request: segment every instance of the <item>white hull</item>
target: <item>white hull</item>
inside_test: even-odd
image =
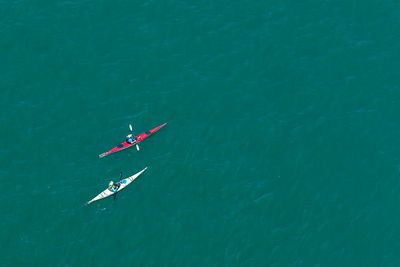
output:
[[[131,183],[147,169],[147,167],[145,168],[139,172],[129,177],[125,178],[120,181],[121,184],[117,192],[121,191]],[[115,194],[114,192],[113,192],[107,188],[108,189],[106,189],[91,200],[87,202],[87,204],[91,204],[91,203],[108,197]]]

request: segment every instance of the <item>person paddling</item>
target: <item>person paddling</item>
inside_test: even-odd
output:
[[[118,191],[120,184],[119,182],[117,183],[112,182],[114,181],[110,181],[108,189],[114,193],[116,193]]]
[[[114,199],[116,199],[116,197],[118,190],[121,185],[121,183],[119,182],[115,183],[112,181],[110,181],[109,184],[108,189],[112,192],[114,193]],[[120,180],[122,177],[122,171],[120,174]]]
[[[129,128],[130,128],[130,132],[126,137],[126,142],[130,144],[134,143],[136,140],[136,136],[133,131],[133,129],[130,123]]]
[[[135,144],[136,146],[137,151],[141,150],[140,149],[138,144],[141,140],[141,135],[136,136],[134,133],[133,128],[131,124],[129,124],[130,134],[128,134],[126,138],[126,142],[131,145]]]
[[[130,144],[134,143],[136,140],[136,139],[133,133],[131,133],[127,135],[126,138],[126,142]]]

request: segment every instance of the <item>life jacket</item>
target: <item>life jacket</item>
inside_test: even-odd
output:
[[[133,143],[135,140],[135,136],[134,138],[133,134],[129,134],[128,136],[127,134],[126,141],[126,142],[131,143]]]

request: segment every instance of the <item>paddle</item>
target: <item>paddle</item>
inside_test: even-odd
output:
[[[133,134],[133,129],[131,124],[129,124],[129,127],[132,134]],[[139,145],[137,143],[136,146],[137,151],[140,151]]]

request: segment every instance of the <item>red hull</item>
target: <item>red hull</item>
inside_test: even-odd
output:
[[[152,129],[147,132],[144,132],[136,136],[136,140],[134,143],[130,144],[125,141],[120,144],[116,146],[110,150],[99,155],[100,158],[102,158],[110,154],[112,154],[120,151],[130,147],[134,146],[139,143],[146,139],[165,126],[168,123],[164,123],[164,124],[158,126]]]

